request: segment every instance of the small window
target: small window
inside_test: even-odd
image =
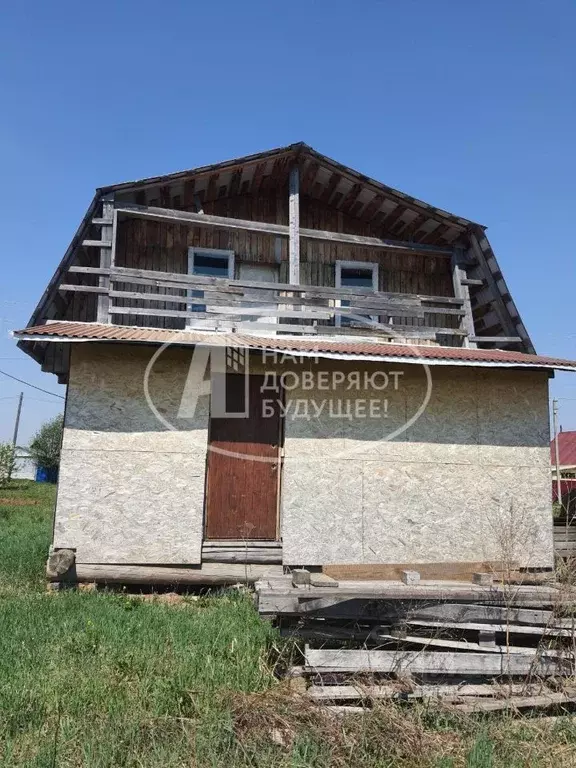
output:
[[[362,288],[374,291],[378,291],[378,265],[366,262],[336,262],[336,288]],[[345,315],[336,315],[336,325],[348,325],[352,321]],[[338,301],[339,306],[344,307],[350,306],[351,302],[347,300]],[[361,316],[371,320],[376,320],[377,316]]]
[[[231,254],[224,255],[218,252],[214,253],[207,251],[202,251],[193,249],[191,256],[191,268],[190,273],[201,276],[225,277],[230,277],[230,264]]]
[[[371,289],[374,289],[373,280],[373,275],[372,270],[364,268],[358,268],[342,267],[340,275],[340,279],[341,287],[359,287]]]
[[[189,248],[188,253],[188,273],[192,275],[197,275],[203,277],[212,277],[233,279],[234,275],[234,251],[210,249]],[[188,311],[199,312],[206,312],[206,305],[196,303],[188,305]],[[187,295],[194,298],[204,298],[204,291],[190,290]]]

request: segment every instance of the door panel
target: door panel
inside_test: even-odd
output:
[[[263,395],[260,390],[264,382],[264,376],[248,376],[249,414],[247,418],[210,418],[206,503],[206,539],[258,539],[275,540],[277,535],[277,520],[281,425],[279,407],[276,402],[272,416],[263,416],[262,399],[272,400],[275,394],[268,391]],[[227,411],[240,412],[244,410],[244,398],[245,376],[227,373],[226,385]]]

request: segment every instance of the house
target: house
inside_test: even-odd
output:
[[[552,498],[554,502],[561,501],[565,511],[568,511],[571,518],[576,504],[576,431],[560,431],[550,444],[550,457],[552,468]],[[558,468],[556,462],[556,439],[558,443]],[[560,499],[559,492],[557,469],[559,469],[560,481]]]
[[[548,381],[555,369],[574,370],[576,363],[537,356],[482,226],[392,189],[300,143],[198,169],[99,188],[27,327],[14,333],[20,348],[67,386],[64,436],[53,540],[53,555],[79,580],[219,583],[302,565],[359,578],[395,578],[408,567],[435,578],[465,577],[512,560],[520,566],[553,567],[549,450]]]

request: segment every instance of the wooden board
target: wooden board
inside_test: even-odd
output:
[[[406,623],[416,626],[436,629],[440,631],[448,629],[452,629],[495,632],[503,633],[568,637],[573,637],[575,631],[571,628],[559,627],[554,625],[543,627],[539,626],[517,625],[503,622],[499,623],[461,622],[439,621],[416,619],[408,619]]]
[[[271,400],[272,392],[262,394],[261,389],[264,383],[264,376],[248,376],[248,415],[244,418],[211,418],[210,423],[206,500],[206,539],[242,539],[276,540],[277,534],[277,511],[280,457],[281,421],[277,402],[271,417],[263,414],[263,399]],[[244,409],[245,377],[239,374],[228,374],[226,382],[227,409],[232,412],[240,412]]]
[[[493,697],[513,694],[536,695],[542,691],[542,685],[510,684],[503,686],[488,684],[414,685],[407,689],[403,689],[396,683],[392,682],[386,685],[312,685],[305,694],[314,701],[324,701],[370,699],[387,699],[394,698],[405,699],[428,698],[439,698],[464,700],[468,697]]]
[[[568,674],[570,665],[569,661],[538,657],[536,650],[531,654],[510,654],[422,651],[318,650],[306,649],[306,666],[309,671],[321,673],[334,672],[347,672],[356,673],[365,672],[430,674],[479,675],[497,676],[505,674],[518,675],[525,675],[531,672],[535,674]]]
[[[419,571],[421,579],[428,580],[463,581],[472,582],[472,574],[476,572],[497,572],[503,570],[504,564],[498,561],[486,561],[482,562],[458,562],[382,564],[348,565],[331,565],[323,566],[323,573],[338,580],[358,580],[362,581],[383,580],[401,581],[402,571]]]

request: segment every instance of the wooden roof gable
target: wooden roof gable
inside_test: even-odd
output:
[[[289,171],[297,164],[299,168],[301,196],[316,200],[368,225],[371,229],[393,239],[438,248],[462,247],[467,254],[469,283],[476,330],[487,336],[520,337],[522,351],[533,353],[534,348],[515,305],[482,225],[435,207],[375,180],[318,152],[305,143],[301,142],[259,153],[193,169],[99,188],[82,222],[32,316],[28,325],[33,326],[52,319],[62,319],[65,301],[58,288],[71,264],[88,264],[95,248],[85,250],[84,245],[100,237],[99,225],[103,201],[114,200],[116,205],[128,204],[202,212],[203,203],[227,197],[267,194],[274,190],[287,192]]]
[[[305,143],[301,142],[264,152],[180,172],[107,186],[97,190],[102,194],[114,193],[117,199],[148,205],[163,205],[163,198],[174,200],[176,196],[183,208],[190,209],[195,201],[199,204],[222,197],[231,197],[241,194],[262,194],[272,189],[286,186],[290,168],[296,163],[300,166],[301,193],[321,201],[345,213],[386,231],[396,237],[422,243],[446,246],[457,242],[470,226],[481,226],[465,218],[442,210],[373,179],[318,152]]]

